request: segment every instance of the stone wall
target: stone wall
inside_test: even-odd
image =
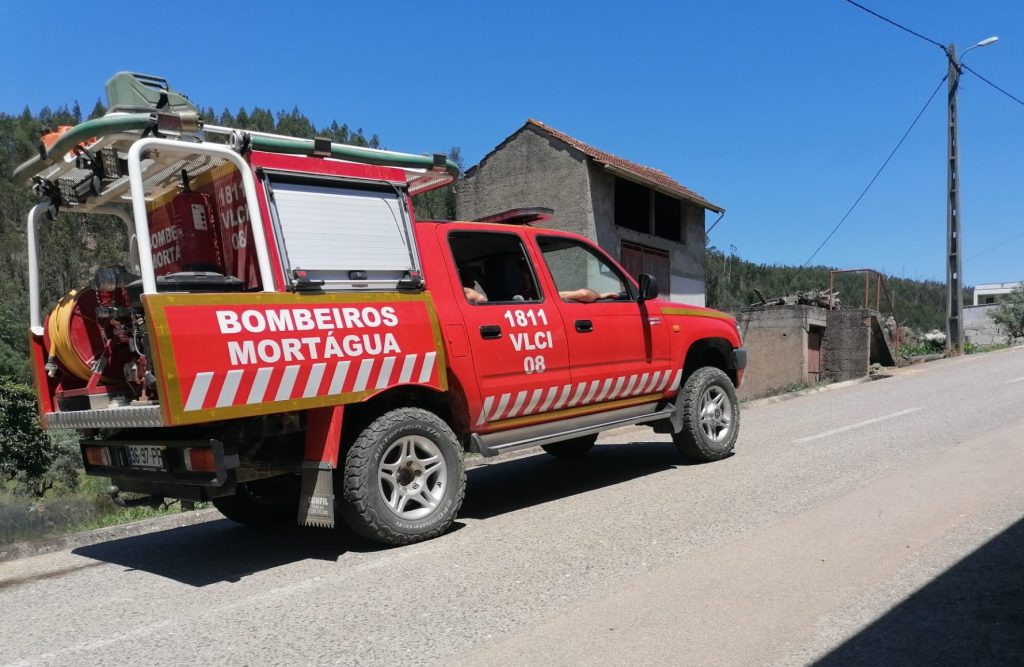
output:
[[[872,330],[871,323],[871,311],[862,309],[827,311],[827,323],[822,346],[822,366],[821,377],[834,381],[842,381],[866,376],[870,367]]]
[[[751,399],[776,393],[788,386],[807,382],[808,332],[812,326],[825,327],[827,310],[810,306],[779,306],[775,307],[735,309],[729,312],[736,318],[744,346],[748,351],[748,365],[739,394],[742,398]]]
[[[554,210],[554,219],[546,225],[551,228],[576,233],[592,240],[616,260],[620,259],[620,247],[623,240],[668,252],[671,277],[670,285],[659,285],[662,298],[697,305],[704,305],[704,234],[705,210],[701,207],[683,202],[684,243],[679,243],[616,226],[614,222],[615,177],[582,153],[533,126],[527,125],[507,139],[477,166],[469,169],[456,185],[456,217],[461,220],[469,220],[521,207],[546,207]]]
[[[551,137],[542,131],[528,125],[508,139],[477,166],[469,170],[456,184],[456,217],[461,220],[470,220],[516,208],[529,207],[546,207],[554,210],[554,220],[547,225],[551,228],[572,232],[598,241],[592,212],[590,187],[584,154]]]
[[[1007,334],[990,319],[990,314],[998,307],[997,303],[990,305],[964,306],[963,312],[964,320],[964,332],[966,340],[977,345],[983,345],[1002,344],[1007,342]]]

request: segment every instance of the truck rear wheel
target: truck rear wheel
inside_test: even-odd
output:
[[[295,522],[298,509],[300,490],[300,482],[297,476],[287,475],[238,484],[235,495],[215,498],[211,502],[227,518],[238,523],[249,525],[274,525]]]
[[[587,454],[595,445],[597,438],[597,434],[592,434],[571,439],[542,446],[543,450],[550,455],[560,458],[580,458]]]
[[[340,513],[352,530],[364,537],[391,545],[405,545],[439,536],[449,528],[462,504],[466,482],[462,450],[449,426],[435,414],[419,408],[399,408],[380,415],[363,430],[346,452],[344,469],[336,495],[340,500]]]
[[[685,458],[705,462],[720,460],[731,454],[737,440],[740,421],[739,404],[732,381],[725,372],[715,367],[703,367],[694,372],[686,381],[680,391],[679,403],[683,414],[683,429],[672,436],[676,447]]]

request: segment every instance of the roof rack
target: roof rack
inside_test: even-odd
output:
[[[194,110],[155,110],[150,113],[112,112],[48,136],[46,142],[40,141],[39,154],[20,165],[14,171],[14,183],[21,185],[31,182],[36,193],[64,206],[85,210],[114,203],[127,203],[129,188],[126,159],[127,153],[135,141],[152,136],[199,144],[209,142],[229,146],[243,156],[251,150],[315,157],[397,168],[404,172],[410,194],[417,194],[448,185],[458,177],[458,167],[443,154],[425,156],[333,143],[327,138],[306,139],[205,124]],[[223,162],[207,157],[163,159],[156,154],[143,160],[142,165],[147,194],[173,180],[183,168],[194,178]]]

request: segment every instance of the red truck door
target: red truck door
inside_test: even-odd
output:
[[[638,402],[669,387],[678,369],[672,365],[668,332],[657,305],[651,302],[637,303],[637,291],[615,264],[590,244],[571,237],[537,235],[537,244],[557,295],[553,300],[566,325],[574,387],[569,406],[607,403],[609,408],[620,407],[623,401]],[[606,298],[592,300],[595,294]]]
[[[462,230],[440,226],[442,246],[446,251],[452,274],[465,289],[458,289],[456,296],[465,324],[479,388],[479,399],[469,405],[471,422],[475,430],[485,431],[520,426],[544,420],[543,414],[569,402],[561,396],[569,392],[571,384],[566,333],[553,296],[542,291],[536,267],[526,252],[524,238],[514,231]]]

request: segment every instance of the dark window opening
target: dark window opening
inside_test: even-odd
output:
[[[541,300],[535,275],[520,238],[516,234],[491,232],[454,232],[449,235],[449,242],[466,300],[474,304],[520,302],[535,302]]]
[[[614,217],[616,225],[642,233],[650,234],[650,190],[646,187],[625,179],[615,178],[615,198]]]
[[[659,193],[655,193],[655,199],[654,232],[656,236],[677,242],[685,242],[683,212],[681,200]]]

